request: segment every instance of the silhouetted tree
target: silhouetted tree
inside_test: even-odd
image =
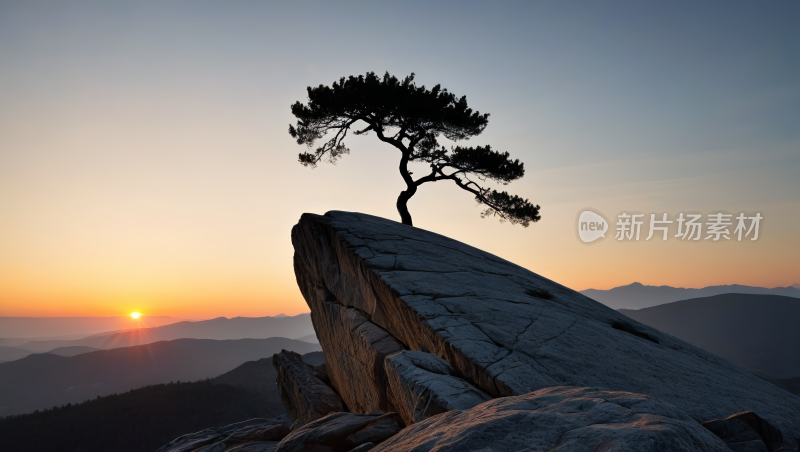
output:
[[[308,105],[296,101],[290,108],[297,120],[296,126],[290,125],[289,132],[298,144],[307,145],[310,150],[317,141],[323,143],[312,152],[301,152],[298,159],[303,165],[314,167],[323,160],[333,163],[349,150],[344,143],[347,133],[355,126],[352,133],[359,136],[373,131],[377,138],[401,151],[399,170],[407,188],[397,198],[397,208],[404,224],[413,225],[407,206],[408,201],[423,183],[448,180],[474,195],[477,202],[486,206],[481,216],[498,216],[500,220],[526,226],[540,219],[539,207],[518,196],[483,187],[475,181],[493,180],[504,185],[524,175],[523,163],[510,158],[508,152],[496,152],[489,146],[465,147],[457,146],[448,150],[436,141],[441,136],[453,141],[466,140],[481,133],[488,124],[488,114],[473,112],[467,105],[466,96],[459,98],[437,85],[429,90],[422,86],[415,86],[413,73],[401,81],[386,73],[382,79],[371,72],[363,76],[342,78],[331,86],[308,87]],[[408,168],[409,162],[422,162],[430,165],[430,173],[415,180]]]

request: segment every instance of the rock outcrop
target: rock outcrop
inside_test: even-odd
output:
[[[296,428],[326,416],[331,413],[346,411],[341,399],[322,379],[326,377],[324,363],[318,368],[304,362],[300,354],[284,350],[273,356],[273,364],[278,372],[277,381],[280,396],[295,427]]]
[[[732,415],[725,419],[708,421],[702,424],[726,443],[731,450],[738,452],[779,452],[794,451],[793,441],[784,438],[780,430],[773,426],[753,412],[745,412]]]
[[[676,407],[647,396],[623,392],[604,391],[592,388],[554,387],[523,395],[500,398],[486,402],[466,411],[453,410],[413,425],[371,450],[375,452],[418,452],[434,450],[440,452],[483,451],[538,451],[579,452],[592,451],[615,452],[730,452],[725,444],[713,434]]]
[[[389,333],[364,317],[357,309],[349,308],[334,302],[335,298],[322,287],[314,287],[315,299],[319,301],[312,309],[312,317],[317,316],[317,335],[322,343],[327,344],[326,361],[326,371],[332,385],[351,411],[361,413],[377,410],[388,412],[396,411],[395,407],[390,403],[387,391],[387,382],[384,367],[384,360],[386,356],[406,348]]]
[[[211,428],[190,434],[184,435],[159,448],[157,452],[231,452],[235,451],[242,452],[272,452],[279,442],[289,434],[290,428],[290,422],[288,416],[284,415],[275,419],[253,419],[221,427]]]
[[[327,367],[325,362],[315,366],[312,366],[312,370],[315,377],[316,377],[326,384],[330,384],[330,380],[327,371]]]
[[[416,351],[404,351],[388,356],[385,361],[385,368],[388,379],[393,404],[398,410],[407,426],[437,414],[452,410],[466,410],[491,399],[490,395],[455,376],[455,370],[443,359],[433,354]]]
[[[334,211],[322,216],[305,213],[292,231],[295,273],[325,355],[331,384],[351,411],[361,413],[377,410],[402,412],[409,423],[405,389],[395,390],[386,372],[388,356],[407,349],[437,355],[453,367],[450,375],[495,398],[519,396],[557,386],[597,387],[646,395],[683,410],[701,428],[699,422],[723,418],[736,412],[753,411],[779,430],[787,442],[800,438],[800,399],[720,358],[635,321],[576,292],[493,255],[438,234],[369,215]],[[447,412],[422,422],[426,425],[451,425],[464,417],[458,412]],[[584,426],[581,431],[603,436],[612,429]],[[672,425],[682,425],[687,420],[676,414],[668,416]],[[471,409],[486,408],[502,401],[490,401]],[[651,418],[642,413],[643,426]]]
[[[366,414],[342,413],[331,414],[294,430],[279,443],[276,452],[341,452],[348,451],[365,444],[377,444],[398,433],[401,429],[397,413],[384,413],[378,411]]]
[[[284,351],[273,356],[279,391],[289,415],[271,420],[257,419],[183,436],[162,447],[158,452],[396,452],[602,451],[797,452],[800,441],[800,399],[709,353],[632,320],[580,294],[490,254],[437,234],[372,216],[345,212],[330,212],[324,216],[305,214],[292,231],[295,273],[325,355],[316,366],[305,363],[297,353]]]

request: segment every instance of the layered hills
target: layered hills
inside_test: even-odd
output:
[[[728,285],[712,286],[701,288],[679,288],[668,286],[650,286],[637,283],[633,283],[626,286],[622,286],[607,290],[588,289],[581,291],[581,293],[614,309],[641,309],[682,300],[706,297],[730,293],[758,295],[777,295],[796,298],[800,298],[800,285],[796,284],[786,287],[765,288],[740,285]]]
[[[797,298],[774,295],[737,294],[733,293],[674,302],[638,310],[619,310],[626,316],[651,327],[669,334],[766,377],[779,378],[800,377],[800,329],[797,324],[800,317],[800,302]]]
[[[139,328],[116,332],[103,333],[72,340],[32,340],[13,346],[16,348],[38,353],[44,353],[58,348],[79,346],[100,349],[107,349],[145,344],[154,342],[188,338],[224,340],[249,338],[258,339],[277,337],[299,338],[314,335],[314,330],[308,313],[295,316],[249,318],[245,317],[227,318],[223,317],[202,321],[185,321],[152,328]]]
[[[268,357],[283,349],[306,353],[320,350],[320,345],[278,337],[264,339],[215,340],[203,339],[181,339],[85,353],[67,357],[50,354],[34,354],[19,360],[0,364],[0,416],[25,413],[70,403],[77,403],[99,396],[122,392],[145,385],[166,383],[172,381],[192,381],[219,375],[246,362]]]
[[[3,450],[22,452],[102,452],[106,451],[127,452],[155,451],[159,446],[184,433],[202,430],[210,426],[237,423],[254,418],[271,418],[286,413],[274,382],[277,375],[271,357],[247,362],[215,378],[192,382],[175,382],[152,385],[94,399],[81,403],[52,407],[29,414],[0,418],[0,434]],[[307,362],[319,364],[322,352],[313,352],[302,356]]]
[[[87,336],[92,334],[136,328],[152,328],[174,323],[185,320],[180,318],[161,316],[143,316],[135,320],[130,316],[114,316],[110,317],[0,317],[0,337],[0,341],[18,338],[34,338],[76,336]],[[1,342],[0,345],[9,345]]]

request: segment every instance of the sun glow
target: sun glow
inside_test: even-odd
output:
[[[137,319],[141,316],[140,315],[138,312],[133,312],[131,315],[132,318]]]

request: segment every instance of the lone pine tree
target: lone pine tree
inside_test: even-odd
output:
[[[299,163],[313,168],[321,161],[335,162],[344,154],[350,153],[344,142],[350,128],[354,135],[375,134],[379,140],[397,148],[401,154],[399,170],[407,188],[397,198],[397,209],[404,224],[412,225],[412,219],[406,204],[423,183],[448,180],[474,195],[477,202],[487,207],[480,216],[497,216],[501,220],[525,226],[540,219],[539,211],[540,207],[518,196],[487,188],[478,183],[492,180],[504,185],[523,176],[525,167],[518,159],[512,160],[507,152],[493,151],[490,146],[465,147],[457,146],[448,150],[436,141],[442,136],[452,141],[466,140],[479,134],[487,127],[489,114],[482,114],[469,108],[465,96],[460,98],[437,85],[430,89],[414,84],[414,73],[401,81],[387,73],[381,78],[371,71],[364,76],[342,78],[331,86],[308,87],[308,103],[295,102],[290,108],[298,123],[289,127],[289,133],[298,143],[311,149],[317,141],[322,144],[312,151],[299,153]],[[430,173],[414,180],[407,165],[412,162],[421,162],[430,165]]]

